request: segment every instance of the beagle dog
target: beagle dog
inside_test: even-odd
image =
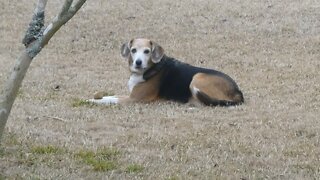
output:
[[[233,79],[227,75],[221,72],[215,70],[192,66],[181,62],[164,54],[164,49],[156,43],[147,39],[133,39],[127,43],[124,43],[121,47],[121,55],[128,61],[131,74],[128,84],[130,92],[130,96],[103,96],[103,93],[98,93],[94,95],[94,98],[87,101],[97,104],[126,104],[136,102],[150,102],[158,100],[171,100],[183,103],[186,103],[192,100],[195,100],[205,105],[212,106],[227,106],[238,105],[244,102],[243,94]]]

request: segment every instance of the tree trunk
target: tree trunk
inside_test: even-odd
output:
[[[11,108],[13,104],[18,92],[25,75],[30,65],[32,60],[26,51],[23,51],[19,58],[17,59],[11,75],[8,80],[4,90],[3,89],[2,95],[0,99],[0,143],[1,141],[2,135],[9,115],[11,111]]]
[[[47,0],[38,0],[38,2],[32,20],[29,25],[28,29],[22,43],[27,47],[25,49],[17,60],[10,77],[5,85],[0,98],[0,144],[10,112],[20,87],[33,58],[36,56],[49,41],[54,34],[60,29],[60,27],[70,20],[73,17],[86,1],[87,0],[77,0],[75,3],[74,0],[65,0],[61,10],[51,23],[44,29],[44,14]]]

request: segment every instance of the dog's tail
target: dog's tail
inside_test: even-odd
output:
[[[234,97],[233,98],[232,97],[233,101],[225,100],[219,100],[212,98],[203,92],[199,91],[197,92],[196,97],[197,97],[199,101],[208,106],[233,106],[242,104],[244,101],[243,95],[241,91],[239,90],[238,89],[235,93]]]

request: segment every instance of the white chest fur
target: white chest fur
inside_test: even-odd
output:
[[[137,84],[146,81],[143,79],[143,75],[132,74],[130,77],[129,81],[128,82],[129,91],[132,92],[133,89]]]

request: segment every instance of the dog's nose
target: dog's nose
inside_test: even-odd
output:
[[[136,64],[137,66],[141,66],[142,64],[142,62],[139,58],[137,61],[136,59]]]

